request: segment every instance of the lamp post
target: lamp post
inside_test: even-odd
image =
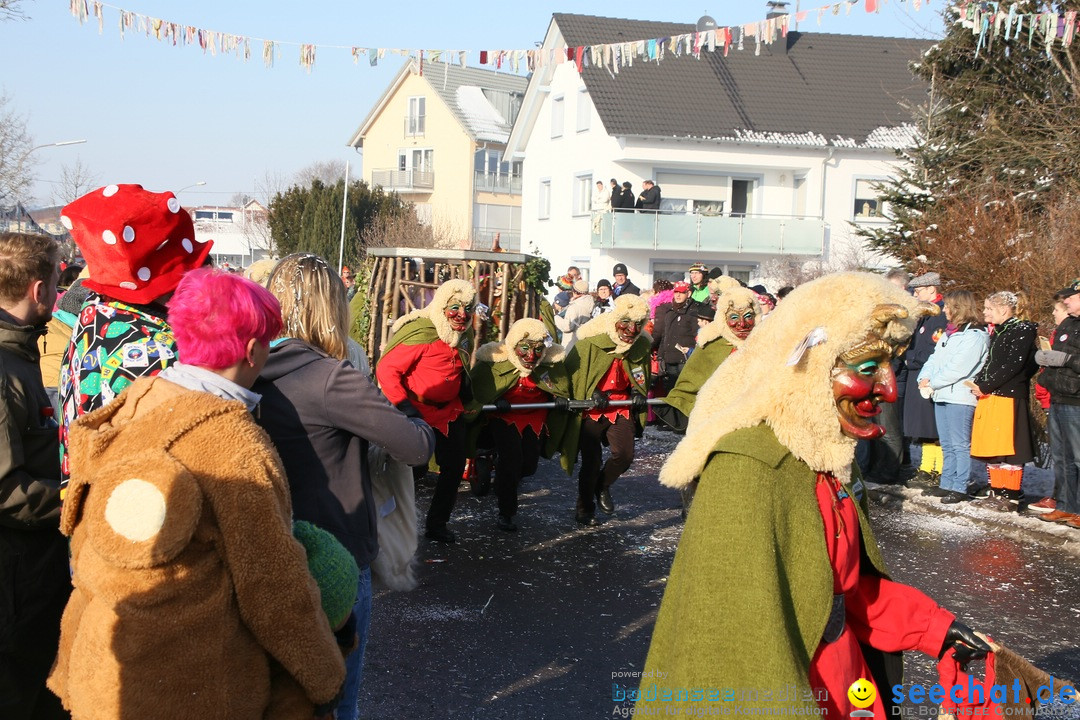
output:
[[[193,187],[204,186],[207,184],[206,181],[200,181],[184,187],[174,193],[178,195],[182,192]]]
[[[18,180],[22,175],[23,169],[26,162],[30,155],[36,151],[44,148],[65,146],[85,143],[87,139],[80,139],[78,140],[70,140],[51,143],[47,143],[35,146],[26,151],[19,159],[16,165],[12,176],[14,179],[13,184],[15,188],[17,213],[19,230],[22,231],[22,206],[19,200]]]

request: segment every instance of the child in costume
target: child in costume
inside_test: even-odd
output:
[[[864,485],[852,472],[856,440],[877,437],[883,430],[872,422],[880,403],[896,400],[896,386],[889,360],[908,338],[920,313],[934,311],[880,276],[840,272],[797,287],[702,388],[685,436],[660,472],[661,483],[678,489],[699,478],[699,488],[676,553],[642,675],[638,713],[686,713],[724,704],[718,692],[687,695],[686,688],[795,688],[783,702],[757,694],[735,698],[741,710],[786,708],[788,713],[809,714],[826,710],[829,717],[849,717],[854,709],[847,691],[860,677],[874,682],[878,692],[870,709],[878,719],[888,717],[889,687],[902,681],[902,651],[917,649],[937,657],[950,647],[969,657],[990,650],[974,633],[918,590],[889,580],[866,515]]]
[[[617,298],[612,311],[591,320],[580,328],[578,341],[567,355],[566,368],[571,380],[574,399],[594,401],[595,407],[579,416],[571,416],[564,438],[561,463],[569,474],[580,448],[579,492],[575,518],[580,525],[597,525],[595,505],[609,515],[615,511],[609,488],[630,466],[634,458],[634,442],[645,424],[646,396],[650,383],[650,337],[642,331],[650,310],[647,302],[634,294],[624,294]],[[632,407],[609,407],[610,400],[633,400]],[[609,446],[611,455],[601,468],[602,442]]]
[[[261,397],[249,390],[267,358],[270,342],[282,326],[278,303],[268,291],[239,276],[207,269],[195,271],[181,281],[168,306],[181,361],[153,378],[140,378],[111,403],[77,420],[70,429],[71,481],[62,512],[61,530],[71,538],[73,592],[62,621],[60,651],[48,684],[77,720],[153,719],[228,717],[232,719],[294,718],[307,720],[332,708],[346,678],[343,658],[325,614],[303,550],[292,534],[291,504],[284,469],[269,439],[250,416]]]
[[[383,392],[391,403],[406,412],[418,413],[435,431],[435,458],[439,468],[439,476],[426,520],[426,538],[446,543],[456,542],[456,535],[447,528],[466,463],[465,400],[471,400],[467,335],[476,306],[474,286],[466,280],[451,279],[441,285],[427,306],[404,315],[393,324],[389,341],[377,365],[376,376]]]
[[[504,341],[485,344],[476,351],[476,363],[471,372],[475,402],[481,405],[495,404],[498,409],[495,413],[485,413],[485,431],[489,433],[496,453],[495,486],[499,510],[498,528],[509,533],[518,530],[514,520],[518,505],[518,484],[522,478],[534,474],[541,454],[549,457],[561,441],[566,424],[570,382],[565,370],[563,348],[552,341],[542,321],[526,318],[517,321],[510,327]],[[512,410],[510,405],[553,402],[557,409]]]

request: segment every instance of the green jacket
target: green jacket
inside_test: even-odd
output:
[[[678,410],[684,415],[688,417],[693,409],[698,391],[717,369],[728,357],[735,348],[723,337],[716,339],[701,347],[695,349],[680,373],[674,388],[670,390],[664,399],[666,404]]]
[[[491,404],[517,385],[520,375],[517,367],[508,360],[496,362],[478,361],[471,372],[474,403],[478,405]],[[532,376],[539,388],[555,396],[567,398],[571,396],[570,380],[562,361],[551,364],[541,364],[534,369]],[[543,449],[544,456],[549,458],[560,448],[570,412],[550,410],[545,423],[548,433]],[[469,457],[475,457],[477,439],[485,424],[487,413],[479,413],[474,423],[470,424],[468,441]]]
[[[554,310],[550,303],[545,299],[541,299],[540,304],[540,319],[544,324],[549,333],[555,342],[561,342],[561,334],[554,322]]]
[[[784,447],[765,423],[726,435],[717,442],[705,467],[677,551],[659,611],[639,690],[638,707],[651,706],[657,715],[679,705],[678,715],[703,706],[722,707],[722,698],[709,698],[708,688],[759,690],[798,687],[799,696],[783,705],[818,708],[814,696],[800,692],[809,689],[808,668],[825,629],[833,597],[833,576],[824,539],[824,527],[815,493],[816,473]],[[884,563],[867,519],[865,487],[857,477],[845,487],[856,501],[862,538],[864,571],[886,576]],[[880,694],[902,680],[902,656],[863,648],[870,668],[886,666],[885,674],[874,678]],[[661,701],[664,690],[705,688],[705,694],[687,702]],[[776,708],[780,703],[759,698],[739,697],[725,706]]]
[[[633,387],[643,395],[647,395],[651,379],[650,338],[644,332],[636,339],[627,352],[620,356],[615,356],[615,342],[607,335],[594,335],[579,339],[568,352],[565,364],[570,377],[574,400],[588,400],[617,357],[620,359]],[[574,413],[568,420],[561,448],[561,463],[568,476],[572,471],[578,454],[581,422],[581,414]],[[639,427],[644,428],[646,420],[646,412],[641,412],[636,419]]]

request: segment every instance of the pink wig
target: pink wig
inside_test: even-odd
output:
[[[282,325],[280,306],[276,298],[265,288],[241,276],[210,268],[200,268],[185,274],[168,303],[168,320],[172,328],[181,361],[187,364],[214,369],[229,367],[244,358],[248,341],[254,339],[265,345],[280,333]]]
[[[673,302],[673,292],[670,288],[653,294],[649,299],[650,311],[650,318],[655,319],[656,310],[661,304]]]

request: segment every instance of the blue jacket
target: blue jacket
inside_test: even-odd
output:
[[[932,398],[933,402],[960,404],[974,406],[977,400],[969,387],[963,384],[964,380],[973,379],[986,361],[988,351],[989,337],[985,329],[968,326],[963,330],[959,330],[951,335],[943,335],[938,341],[933,352],[918,374],[919,382],[927,378],[934,393]],[[907,392],[917,392],[916,388],[909,388]]]

